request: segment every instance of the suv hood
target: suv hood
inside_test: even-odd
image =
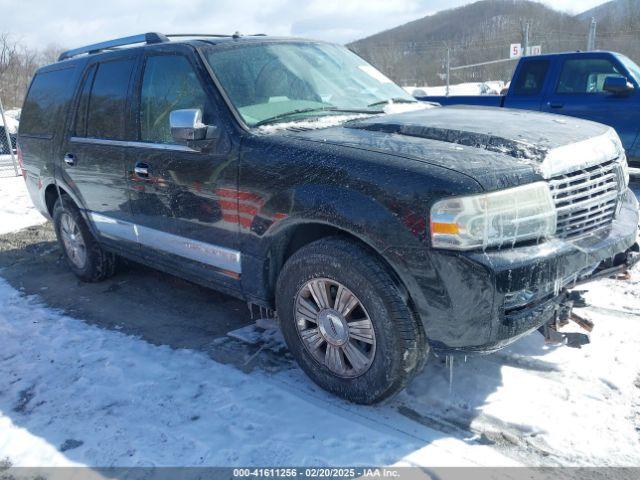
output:
[[[619,138],[613,129],[604,125],[570,117],[519,110],[495,108],[448,107],[372,117],[348,122],[340,126],[316,130],[287,132],[287,134],[300,138],[390,154],[450,169],[467,175],[477,180],[487,191],[548,178],[615,158],[623,152]]]

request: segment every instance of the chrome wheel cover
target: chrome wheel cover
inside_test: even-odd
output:
[[[351,291],[339,282],[325,278],[318,278],[306,282],[295,296],[295,320],[298,333],[304,347],[315,360],[339,377],[350,378],[361,376],[370,368],[375,357],[376,347],[376,337],[372,322],[362,303]]]
[[[60,221],[60,232],[63,245],[69,259],[75,267],[82,269],[86,265],[87,255],[86,246],[79,227],[76,222],[69,213],[65,212],[61,214]]]

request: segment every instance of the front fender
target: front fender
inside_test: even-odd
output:
[[[251,299],[270,296],[261,289],[273,282],[269,277],[271,250],[285,245],[295,230],[306,225],[324,225],[340,231],[363,242],[379,255],[404,286],[416,305],[423,305],[428,302],[418,284],[418,279],[428,278],[441,300],[446,291],[436,286],[442,284],[428,254],[428,249],[424,242],[426,219],[418,219],[409,212],[403,212],[400,205],[384,205],[374,198],[354,190],[333,186],[313,184],[304,184],[290,190],[282,191],[272,197],[260,208],[251,225],[251,236],[253,240],[244,242],[243,255],[243,281],[245,292]]]

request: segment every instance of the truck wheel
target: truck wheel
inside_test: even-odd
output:
[[[116,256],[102,249],[89,230],[76,205],[64,196],[56,201],[53,211],[53,221],[57,237],[67,263],[71,270],[82,280],[88,282],[96,282],[101,281],[115,274]]]
[[[289,349],[301,367],[312,380],[326,390],[356,403],[371,404],[382,400],[401,390],[424,363],[428,349],[423,333],[406,301],[406,296],[381,262],[371,253],[355,242],[338,236],[313,242],[294,253],[284,265],[277,282],[276,303],[282,330]]]

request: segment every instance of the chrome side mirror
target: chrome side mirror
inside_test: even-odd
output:
[[[199,109],[181,109],[170,112],[170,124],[171,134],[174,140],[179,141],[185,141],[202,140],[206,138],[207,132],[207,126],[202,123],[202,111]]]

